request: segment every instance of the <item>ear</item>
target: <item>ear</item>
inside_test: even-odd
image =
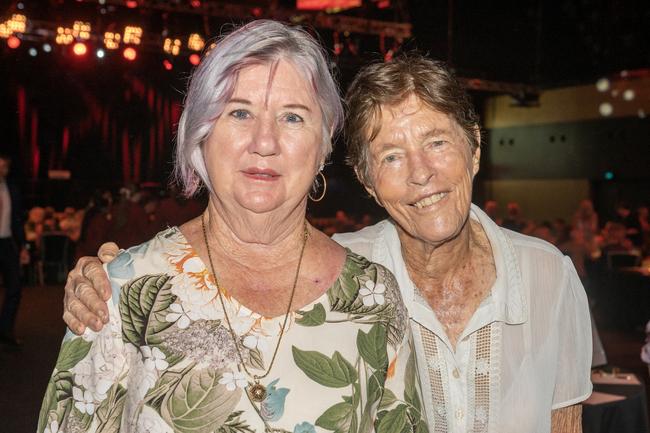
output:
[[[472,156],[472,168],[473,176],[477,176],[475,175],[479,172],[480,166],[481,147],[477,147]]]
[[[474,128],[474,133],[476,140],[478,144],[472,156],[472,168],[474,177],[478,172],[480,168],[481,144],[481,134],[480,129],[477,124]]]

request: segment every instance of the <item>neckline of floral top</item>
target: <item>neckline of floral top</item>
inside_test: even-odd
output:
[[[176,236],[179,243],[186,246],[186,252],[190,253],[190,257],[184,261],[182,268],[178,269],[179,273],[186,272],[190,272],[195,275],[202,274],[203,283],[211,290],[219,290],[216,284],[208,266],[205,262],[198,254],[196,250],[182,232],[178,226],[174,226],[169,228]],[[345,270],[347,264],[354,253],[348,248],[344,248],[346,253],[345,259],[332,284],[316,298],[303,305],[296,307],[294,301],[294,306],[289,313],[290,318],[289,323],[296,314],[310,309],[315,305],[323,301],[328,295]],[[252,309],[235,297],[229,293],[227,287],[220,283],[219,286],[225,301],[239,309],[263,320],[272,322],[284,320],[284,313],[274,316],[267,316]],[[187,266],[190,260],[195,261]]]

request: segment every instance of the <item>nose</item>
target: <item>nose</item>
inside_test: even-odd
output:
[[[436,171],[432,163],[422,151],[418,151],[408,156],[408,164],[409,172],[408,179],[410,184],[421,186],[425,185],[429,182],[431,178],[435,176]]]
[[[279,148],[278,129],[275,121],[270,116],[264,115],[258,118],[249,148],[249,153],[253,154],[257,154],[264,157],[275,155],[279,153]]]

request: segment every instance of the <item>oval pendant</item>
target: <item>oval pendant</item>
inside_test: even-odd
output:
[[[258,383],[254,383],[249,385],[248,389],[248,393],[251,399],[252,400],[259,403],[265,400],[267,393],[266,388],[262,385]]]

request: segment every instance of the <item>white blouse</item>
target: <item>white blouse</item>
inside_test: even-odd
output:
[[[482,302],[458,340],[455,351],[436,316],[410,279],[403,259],[397,230],[389,219],[354,233],[334,235],[336,241],[373,261],[385,266],[395,274],[408,309],[415,342],[420,380],[422,384],[431,432],[544,433],[550,432],[552,410],[575,404],[587,398],[591,393],[590,371],[592,352],[591,324],[586,295],[571,260],[545,241],[500,228],[479,208],[472,204],[470,216],[481,224],[491,244],[496,268],[496,280],[488,297]]]

